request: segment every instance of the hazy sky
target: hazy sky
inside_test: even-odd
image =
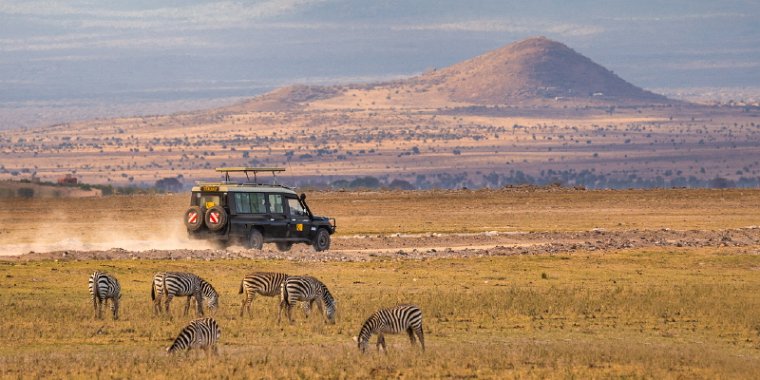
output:
[[[253,95],[282,84],[362,81],[412,75],[433,67],[442,67],[530,36],[542,35],[564,43],[635,84],[647,88],[760,86],[760,1],[643,0],[639,1],[472,1],[450,0],[394,1],[300,0],[244,1],[122,1],[56,1],[0,0],[0,105],[69,100],[106,103],[199,99]]]

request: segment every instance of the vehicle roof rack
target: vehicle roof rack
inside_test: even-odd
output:
[[[225,182],[231,182],[229,173],[234,172],[241,172],[245,173],[247,179],[250,183],[250,178],[248,173],[253,173],[254,177],[254,183],[257,183],[257,173],[262,172],[271,172],[274,179],[274,184],[276,184],[276,172],[283,172],[287,169],[283,168],[273,167],[262,167],[258,168],[254,167],[229,167],[225,168],[216,168],[215,171],[225,173]]]

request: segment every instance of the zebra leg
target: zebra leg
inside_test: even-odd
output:
[[[255,294],[248,293],[246,290],[245,295],[245,297],[242,302],[241,308],[240,317],[243,317],[244,312],[247,308],[249,316],[249,317],[253,316],[251,314],[251,305],[254,295]]]
[[[113,318],[114,320],[118,320],[119,302],[120,301],[116,298],[115,297],[112,301],[111,309],[113,314]]]
[[[98,319],[102,319],[102,304],[103,300],[99,298],[98,297],[97,303],[96,318]]]
[[[314,301],[305,301],[302,306],[305,317],[307,320],[310,314],[311,308]]]
[[[383,352],[387,353],[386,345],[383,333],[378,333],[377,344],[378,351],[382,350]]]
[[[289,303],[285,306],[287,306],[287,315],[288,319],[291,324],[294,322],[292,316],[292,304]]]
[[[414,346],[416,342],[416,337],[415,339],[414,331],[412,327],[409,327],[406,331],[409,337],[412,346]]]
[[[154,315],[157,315],[161,313],[161,303],[162,299],[163,291],[159,292],[156,292],[155,297],[153,300],[154,308]]]
[[[198,316],[202,316],[204,315],[203,306],[203,296],[201,292],[200,291],[195,294],[195,298],[197,305],[197,310]],[[189,299],[188,301],[188,307],[189,305]]]
[[[167,294],[166,300],[165,303],[165,311],[171,318],[170,308],[170,304],[173,298],[173,295],[171,294]]]
[[[92,298],[94,310],[94,316],[97,320],[98,316],[98,300],[96,296],[94,295],[93,294]]]
[[[194,296],[192,295],[191,295],[187,297],[186,305],[185,306],[183,315],[186,316],[188,315],[191,301],[191,298]]]
[[[415,332],[417,336],[419,339],[423,353],[425,351],[424,338],[422,326],[420,325],[419,327],[415,329]]]

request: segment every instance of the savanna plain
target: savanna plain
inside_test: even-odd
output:
[[[594,191],[520,188],[499,190],[311,192],[308,199],[313,212],[337,218],[338,228],[330,251],[322,255],[303,245],[287,253],[204,246],[182,238],[180,217],[187,204],[188,194],[14,201],[1,215],[0,240],[12,254],[0,260],[0,306],[3,322],[0,332],[0,376],[7,378],[81,378],[85,377],[148,378],[618,378],[755,378],[760,368],[760,190],[650,190]],[[169,357],[164,350],[194,315],[182,316],[183,299],[172,302],[173,318],[154,316],[150,296],[152,274],[162,270],[191,271],[210,281],[220,293],[220,307],[214,315],[223,333],[216,356],[194,351]],[[254,270],[316,275],[328,286],[337,300],[337,323],[325,324],[315,309],[308,319],[297,309],[294,323],[277,323],[277,298],[256,297],[250,314],[241,314],[240,280]],[[376,352],[373,337],[368,354],[361,354],[352,339],[365,319],[378,308],[412,302],[422,308],[426,351],[411,345],[406,335],[387,335],[388,353]],[[95,268],[117,276],[122,286],[121,319],[95,319],[87,288],[87,277]]]

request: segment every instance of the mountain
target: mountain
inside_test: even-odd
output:
[[[427,83],[438,86],[440,90],[449,93],[452,100],[480,104],[506,104],[528,100],[572,98],[577,99],[600,98],[625,102],[668,102],[665,97],[646,91],[627,82],[612,72],[561,43],[542,37],[536,37],[517,42],[443,69],[421,75],[413,80],[421,84]]]
[[[308,107],[312,108],[401,107],[443,107],[499,105],[514,106],[619,105],[623,106],[672,104],[678,102],[642,89],[626,81],[607,69],[563,44],[543,37],[534,37],[505,46],[451,66],[426,72],[420,75],[397,81],[357,85],[313,86],[300,85],[285,87],[264,95],[246,103],[244,109],[276,110]]]

